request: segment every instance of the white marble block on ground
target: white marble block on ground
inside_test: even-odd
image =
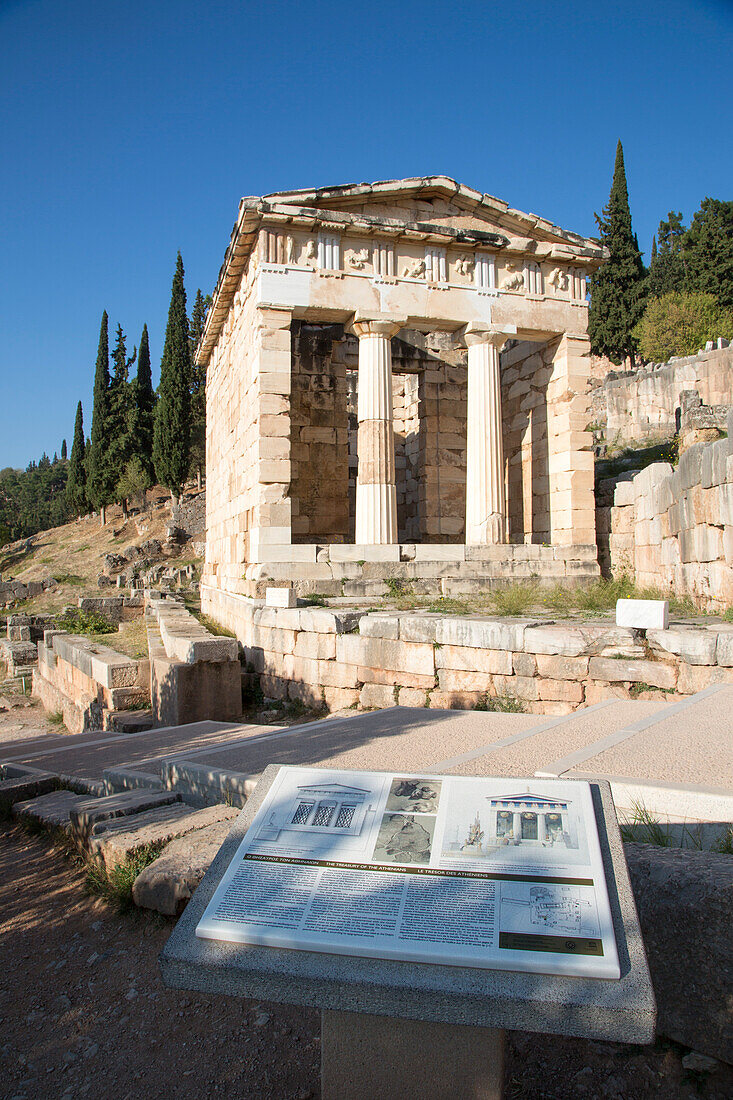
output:
[[[667,630],[668,626],[668,600],[653,600],[619,599],[616,606],[616,622],[618,626],[641,629]]]
[[[297,606],[297,595],[294,588],[266,587],[266,605],[271,607],[282,608],[291,608]]]

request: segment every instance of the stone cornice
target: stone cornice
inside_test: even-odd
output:
[[[439,243],[449,247],[480,247],[549,261],[573,263],[593,271],[607,256],[598,242],[564,230],[541,218],[512,209],[500,200],[467,187],[443,175],[272,194],[264,197],[248,196],[240,201],[238,215],[217,281],[204,332],[196,354],[198,363],[207,363],[238,287],[260,227],[288,225],[308,231],[331,229],[351,235],[365,234],[396,239]],[[490,219],[508,233],[385,217],[334,209],[338,205],[372,197],[379,201],[400,198],[427,197],[438,194],[457,207]]]

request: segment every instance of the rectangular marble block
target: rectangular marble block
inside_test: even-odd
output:
[[[642,629],[666,630],[668,626],[669,608],[668,601],[658,600],[618,599],[616,607],[616,620],[617,626]]]
[[[266,605],[270,607],[281,608],[290,608],[297,607],[297,595],[294,589],[287,587],[266,587]]]
[[[279,770],[279,765],[269,765],[184,912],[160,956],[161,973],[167,986],[322,1008],[327,1011],[347,1012],[476,1027],[532,1031],[632,1043],[651,1043],[655,1036],[656,1008],[648,967],[609,785],[605,782],[591,783],[622,975],[619,980],[575,978],[456,966],[413,963],[238,944],[197,938],[194,930]]]

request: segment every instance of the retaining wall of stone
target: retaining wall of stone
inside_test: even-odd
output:
[[[528,712],[560,716],[607,698],[675,699],[714,683],[733,682],[733,623],[697,628],[681,626],[664,631],[649,631],[644,645],[638,643],[632,631],[606,623],[560,624],[524,619],[449,616],[425,612],[369,612],[311,607],[275,609],[256,601],[203,586],[201,599],[206,611],[238,635],[249,670],[259,674],[263,693],[272,698],[298,700],[310,705],[325,704],[331,711],[348,707],[427,706],[434,708],[472,708],[483,704],[487,696],[517,697]]]
[[[598,510],[599,545],[606,536],[608,540],[607,564],[615,575],[626,573],[640,586],[652,586],[678,596],[689,595],[699,607],[712,611],[722,611],[733,605],[733,411],[728,418],[728,437],[706,444],[695,444],[683,453],[676,468],[667,463],[656,463],[634,475],[627,475],[615,485],[612,508]],[[601,545],[601,563],[603,567],[604,553]]]
[[[594,424],[605,429],[606,440],[610,443],[641,442],[650,438],[672,438],[678,429],[677,412],[680,406],[680,393],[685,390],[697,390],[705,406],[733,405],[733,346],[704,349],[693,356],[675,359],[665,364],[653,364],[643,369],[625,372],[611,371],[604,382],[593,390],[590,416]],[[720,345],[727,344],[726,340],[719,340]]]
[[[242,711],[241,667],[237,639],[213,635],[178,602],[171,599],[156,599],[147,594],[146,605],[148,620],[148,645],[150,661],[150,696],[155,724],[159,726],[175,725],[204,720],[226,721],[239,719]]]
[[[46,630],[43,642],[38,642],[38,663],[33,673],[33,694],[39,698],[48,712],[62,714],[66,729],[71,733],[110,728],[111,713],[146,703],[148,696],[149,661],[131,659],[87,638],[70,635],[62,631]]]

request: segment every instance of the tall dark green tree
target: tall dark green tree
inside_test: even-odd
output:
[[[159,395],[155,418],[153,456],[157,480],[170,490],[174,502],[178,501],[189,471],[191,419],[191,362],[183,262],[179,251],[173,281],[161,368]]]
[[[589,333],[592,349],[596,354],[605,355],[617,366],[628,359],[633,368],[638,345],[633,330],[643,314],[645,302],[645,270],[633,231],[629,204],[622,145],[619,140],[617,147],[613,180],[608,204],[596,218],[602,243],[609,249],[610,259],[591,278],[591,297],[589,317]]]
[[[112,356],[113,367],[109,390],[109,458],[116,473],[114,498],[120,502],[126,511],[126,498],[118,489],[117,485],[120,477],[134,453],[134,445],[131,433],[133,413],[133,391],[129,379],[129,370],[137,356],[137,348],[128,359],[124,332],[118,323],[116,334],[116,341]]]
[[[67,480],[66,493],[68,505],[71,512],[76,515],[80,515],[85,512],[88,505],[86,487],[85,444],[83,426],[83,415],[82,404],[80,400],[77,407],[72,447]]]
[[[108,316],[105,310],[102,318],[95,373],[91,439],[87,462],[87,494],[91,504],[99,510],[102,524],[106,522],[106,508],[114,499],[116,485],[119,473],[111,461],[109,448],[111,424],[110,415],[110,390],[108,323]]]
[[[61,450],[61,459],[65,461],[68,457],[67,444],[65,437],[62,441]]]
[[[682,222],[682,213],[670,211],[667,220],[660,221],[657,234],[654,239],[647,283],[648,298],[657,298],[668,293],[679,293],[686,289],[687,280],[683,250],[683,243],[685,228]]]
[[[206,411],[206,366],[196,363],[195,353],[205,328],[206,318],[212,299],[210,295],[204,296],[199,287],[197,291],[189,327],[189,340],[191,355],[191,417],[192,421],[191,438],[191,472],[196,474],[200,488],[205,469]]]
[[[725,307],[733,305],[733,201],[722,201],[707,197],[703,200],[684,237],[682,248],[687,268],[690,290],[706,292],[714,295],[720,304]]]
[[[135,495],[141,494],[153,484],[155,473],[153,462],[153,428],[155,417],[155,395],[150,365],[150,344],[146,324],[143,325],[138,356],[138,373],[131,383],[132,394],[130,424],[131,459],[132,469],[124,468],[124,487],[133,484],[137,486]]]

